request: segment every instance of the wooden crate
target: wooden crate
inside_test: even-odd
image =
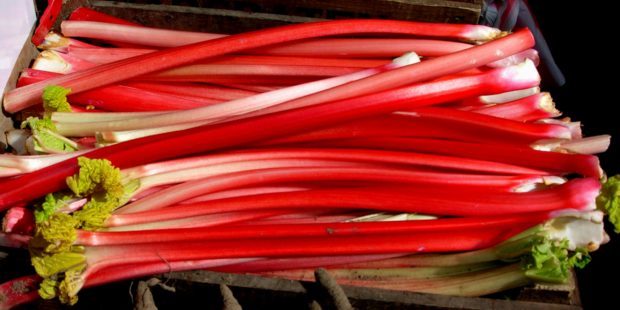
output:
[[[147,25],[160,26],[182,30],[193,30],[228,33],[234,33],[290,23],[339,18],[386,18],[434,22],[477,23],[482,9],[482,0],[375,0],[371,1],[361,0],[334,1],[318,0],[287,1],[273,0],[233,0],[217,1],[195,0],[135,0],[122,2],[102,1],[89,1],[92,7],[103,12]]]
[[[210,1],[202,0],[143,0],[123,1],[65,0],[63,10],[55,29],[77,7],[86,6],[102,12],[150,26],[186,30],[233,33],[285,24],[335,18],[388,18],[426,21],[476,23],[481,12],[482,0],[376,0],[370,1],[358,0],[340,1],[306,0],[299,1],[251,0]],[[484,298],[469,298],[352,287],[344,287],[345,292],[355,307],[361,309],[411,309],[415,308],[456,309],[580,309],[579,293],[573,277],[569,285],[528,287]],[[312,283],[266,278],[256,276],[197,271],[164,274],[159,277],[176,285],[180,293],[176,295],[163,291],[155,291],[156,298],[163,300],[164,305],[176,308],[184,302],[189,306],[207,297],[215,295],[216,284],[228,284],[242,302],[246,302],[250,309],[278,308],[284,306],[291,308],[302,307],[315,290]],[[98,288],[88,289],[80,295],[81,300],[75,308],[94,309],[106,309],[131,306],[132,301],[128,292],[133,282],[127,281]],[[7,91],[14,88],[19,72],[28,67],[38,52],[31,42],[26,42],[8,84]],[[16,268],[21,268],[17,262],[0,265],[0,280],[6,280],[14,274]],[[42,308],[61,308],[57,301],[45,301]],[[101,297],[113,293],[114,298]],[[12,273],[3,273],[8,269]]]

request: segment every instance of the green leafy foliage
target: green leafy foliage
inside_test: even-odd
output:
[[[609,221],[614,225],[615,231],[616,233],[620,233],[620,176],[619,174],[608,179],[603,185],[600,193],[596,200],[597,206],[600,210],[608,214]]]
[[[48,220],[57,210],[62,208],[66,206],[75,196],[73,194],[62,191],[60,192],[47,194],[45,197],[43,202],[35,208],[34,213],[36,223],[41,223]]]
[[[531,255],[526,258],[524,263],[525,273],[529,278],[539,281],[554,283],[565,283],[568,279],[571,268],[576,267],[582,268],[590,261],[590,257],[585,250],[581,250],[573,252],[568,250],[569,243],[567,239],[559,241],[550,239],[545,237],[537,238],[537,239],[531,250]]]
[[[21,128],[29,128],[31,129],[35,144],[35,148],[39,151],[47,153],[52,152],[69,152],[77,150],[75,144],[68,139],[56,133],[56,127],[50,118],[43,118],[29,117],[21,124]]]
[[[68,89],[61,86],[51,85],[45,87],[42,96],[43,106],[46,112],[72,112],[71,106],[67,100],[67,96],[71,91],[71,89]]]

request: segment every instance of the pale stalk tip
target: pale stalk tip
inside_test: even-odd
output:
[[[539,98],[538,105],[542,110],[547,112],[555,116],[557,116],[561,115],[561,111],[559,111],[556,107],[555,103],[550,93],[548,92],[541,92]]]
[[[419,63],[421,60],[419,56],[419,55],[412,51],[404,54],[392,60],[392,62],[400,67],[401,66],[409,65]]]
[[[51,50],[45,50],[40,53],[34,61],[31,67],[33,69],[44,71],[57,73],[64,74],[71,72],[72,66],[60,56],[59,57],[58,52]]]

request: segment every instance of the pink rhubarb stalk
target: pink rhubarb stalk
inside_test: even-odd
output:
[[[313,160],[336,161],[354,163],[361,163],[391,165],[401,165],[416,168],[461,171],[478,172],[494,174],[531,174],[546,174],[542,171],[501,164],[490,161],[482,161],[446,156],[409,152],[396,152],[375,150],[330,148],[326,149],[300,148],[269,148],[265,149],[252,149],[177,159],[130,168],[122,170],[124,177],[137,178],[183,170],[188,170],[204,167],[211,167],[218,164],[252,162],[280,160]],[[256,169],[261,168],[256,165]]]
[[[457,234],[440,232],[435,233],[399,234],[392,234],[369,236],[318,237],[290,238],[273,238],[258,240],[233,240],[169,243],[140,244],[109,246],[86,247],[84,251],[86,258],[86,270],[82,275],[82,283],[93,274],[105,268],[127,264],[139,263],[143,264],[164,261],[170,262],[211,259],[235,258],[277,257],[335,255],[372,254],[431,252],[437,253],[478,249],[491,246],[510,236],[504,231],[492,230],[473,230],[462,232]]]
[[[207,120],[217,116],[233,116],[240,114],[235,119],[247,118],[251,116],[261,115],[281,110],[299,108],[298,100],[289,101],[282,104],[277,104],[295,98],[308,98],[319,89],[316,84],[320,84],[324,90],[325,86],[334,87],[323,92],[339,89],[338,85],[352,85],[364,79],[346,84],[340,84],[344,77],[337,77],[338,84],[333,81],[326,80],[265,93],[220,105],[196,110],[186,111],[134,120],[114,122],[94,122],[84,126],[60,123],[56,124],[59,133],[69,136],[76,135],[91,135],[99,131],[105,136],[109,131],[128,130],[176,125],[180,123],[185,123],[190,127],[198,126],[202,122],[208,123],[223,122],[219,119]],[[448,102],[456,98],[449,93],[457,88],[470,88],[470,94],[484,92],[490,89],[511,89],[525,85],[538,85],[540,77],[533,66],[522,65],[512,67],[496,69],[480,75],[469,76],[447,80],[412,85],[368,95],[357,98],[358,100],[376,98],[380,100],[410,100],[415,107],[414,99],[419,97],[421,93],[430,91],[439,94],[434,98],[439,102]],[[357,73],[373,73],[365,70]],[[393,71],[399,69],[394,69],[384,73]],[[173,127],[174,131],[180,129]],[[377,76],[383,74],[378,72]]]
[[[191,228],[210,227],[226,225],[239,225],[252,221],[266,219],[279,216],[292,214],[297,210],[291,209],[280,209],[276,210],[265,210],[234,212],[228,212],[212,214],[154,222],[148,222],[139,224],[118,226],[111,226],[104,229],[111,232],[130,231],[159,230],[164,230],[184,228]]]
[[[522,193],[509,193],[448,186],[446,190],[434,190],[427,188],[417,190],[401,186],[395,190],[378,187],[351,189],[313,189],[302,191],[267,193],[205,201],[149,211],[134,213],[112,215],[105,223],[109,226],[117,226],[138,224],[224,212],[287,208],[310,209],[314,207],[327,207],[337,209],[368,209],[372,210],[454,216],[483,216],[568,209],[583,210],[591,210],[595,208],[594,201],[601,187],[594,178],[572,180],[566,183],[541,190]],[[469,195],[462,190],[469,190],[473,193]],[[408,191],[400,194],[398,190]],[[482,202],[480,196],[485,197]]]
[[[118,82],[131,78],[213,57],[248,49],[295,40],[332,35],[362,33],[385,33],[414,34],[424,27],[432,28],[432,25],[409,22],[376,20],[342,20],[290,25],[230,36],[175,48],[168,49],[100,66],[13,90],[4,97],[4,107],[7,112],[13,113],[40,102],[43,89],[50,84],[63,86],[77,93]],[[397,71],[380,79],[366,79],[366,86],[374,85],[367,93],[401,85],[461,71],[495,61],[531,47],[534,42],[531,33],[525,29],[510,35],[473,48],[427,61],[426,65],[407,70],[416,75],[416,80],[403,79],[403,72]],[[452,25],[443,25],[443,27],[462,30],[464,26]],[[477,61],[473,63],[464,60],[476,57]],[[351,94],[352,97],[361,93],[356,92]]]
[[[554,124],[543,124],[525,123],[483,115],[476,113],[443,108],[431,109],[427,115],[422,110],[419,114],[415,112],[400,112],[396,114],[371,118],[276,140],[270,141],[268,145],[310,143],[321,141],[336,140],[352,138],[395,137],[409,137],[439,139],[458,141],[519,145],[526,146],[544,139],[571,139],[570,130],[565,126]]]
[[[125,85],[149,91],[153,91],[172,94],[173,95],[189,96],[214,99],[222,101],[226,101],[238,99],[256,95],[257,92],[232,88],[212,85],[193,83],[157,83],[135,82],[127,83]]]
[[[12,207],[5,213],[2,222],[2,232],[8,233],[12,233],[30,235],[34,231],[35,225],[35,221],[33,213],[30,209],[23,207]]]
[[[389,63],[389,59],[353,59],[313,57],[280,56],[258,55],[230,55],[219,57],[203,63],[220,64],[259,64],[282,65],[295,65],[302,64],[310,66],[348,67],[361,68],[368,68],[375,67]],[[96,64],[103,64],[121,60],[153,52],[157,50],[148,49],[114,48],[96,47],[98,48],[83,48],[71,47],[66,54]],[[407,50],[402,53],[395,55],[394,58],[410,51]]]
[[[67,38],[53,32],[49,32],[45,37],[42,43],[40,43],[37,47],[41,49],[48,50],[53,50],[61,52],[67,52],[71,48],[98,48],[97,46],[85,43],[75,39]]]
[[[304,63],[290,64],[267,64],[263,63],[249,64],[219,64],[208,63],[204,64],[193,64],[139,77],[140,80],[173,81],[178,79],[185,80],[207,78],[214,76],[283,76],[302,77],[306,76],[315,77],[326,77],[342,75],[352,73],[360,70],[355,67],[336,66],[310,65]],[[89,62],[68,54],[51,51],[43,51],[35,60],[31,68],[44,71],[66,74],[85,70],[96,66],[97,64]]]
[[[584,176],[599,178],[604,176],[597,156],[545,151],[539,151],[528,147],[503,144],[490,144],[471,142],[463,142],[434,139],[385,137],[359,139],[354,138],[329,141],[321,141],[313,142],[313,147],[351,147],[407,151],[411,151],[479,159],[506,163],[539,169],[555,174],[563,174],[578,173]]]
[[[124,168],[165,159],[252,143],[298,133],[319,128],[333,126],[337,124],[374,115],[392,112],[406,107],[411,108],[434,104],[454,98],[462,98],[477,93],[478,83],[457,86],[447,90],[443,89],[439,92],[434,89],[418,88],[416,99],[396,100],[381,93],[361,98],[353,98],[269,115],[231,122],[215,126],[205,126],[183,131],[147,137],[94,150],[88,155],[92,158],[107,158],[116,166]],[[75,174],[78,168],[77,161],[73,159],[49,167],[30,174],[0,182],[0,209],[4,209],[21,202],[29,201],[50,192],[64,188],[66,177]],[[453,61],[460,60],[453,71],[457,72],[495,60],[500,56],[486,57],[491,52],[509,45],[511,49],[504,49],[506,53],[527,48],[534,43],[531,34],[525,30],[500,39],[437,59],[450,57],[447,66],[451,66]],[[422,63],[410,67],[425,71],[429,78],[436,78],[446,73],[442,70],[432,71],[433,67],[444,66],[442,62],[426,61],[432,65],[419,67]],[[279,35],[298,32],[302,30],[327,31],[324,23],[317,29],[312,26],[280,29]],[[273,31],[265,31],[243,36],[253,40],[271,38]],[[476,64],[463,66],[463,59],[477,59]],[[40,96],[42,88],[34,87],[33,98]],[[230,43],[224,39],[217,39],[218,46],[225,49],[221,42]],[[360,26],[353,28],[357,31],[373,31]],[[342,23],[327,23],[335,28],[342,27]],[[200,51],[204,44],[191,46],[190,51],[196,48]],[[379,26],[374,22],[364,25],[372,28]],[[387,24],[402,27],[408,23]],[[445,96],[439,100],[435,97],[440,93]],[[209,42],[206,47],[212,47],[213,42]],[[387,31],[387,27],[376,30]],[[415,75],[416,69],[409,72]]]
[[[73,21],[83,21],[100,22],[116,24],[121,25],[140,26],[140,24],[135,23],[103,13],[94,10],[87,7],[81,6],[73,11],[68,18],[68,20]]]
[[[473,45],[457,42],[435,40],[413,39],[371,38],[337,38],[335,39],[322,39],[296,43],[292,43],[280,46],[262,48],[247,52],[251,53],[272,55],[291,56],[320,57],[374,58],[392,58],[407,52],[412,51],[421,56],[426,57],[434,57],[441,56],[469,48]]]
[[[78,37],[124,43],[128,43],[136,45],[158,47],[168,47],[181,46],[224,37],[227,35],[221,34],[180,31],[146,27],[135,25],[125,25],[121,24],[91,21],[86,21],[66,20],[61,23],[61,32],[68,37]]]
[[[220,34],[180,31],[162,29],[139,26],[131,26],[114,23],[75,21],[62,21],[61,28],[63,34],[70,37],[81,37],[134,44],[155,47],[175,47],[224,37],[227,35]],[[499,30],[489,27],[478,25],[441,24],[423,23],[418,23],[416,29],[408,34],[431,37],[450,38],[475,42],[484,42],[495,38],[501,34]],[[441,45],[436,48],[436,44],[424,42],[419,44],[417,48],[434,48],[442,50],[455,51],[461,46],[446,44],[447,48]],[[405,46],[411,50],[415,50],[409,48],[413,46]]]
[[[193,123],[197,124],[179,128],[174,127],[173,131],[194,127],[201,124],[196,121],[213,120],[208,123],[224,118],[251,112],[304,96],[376,74],[406,65],[419,60],[415,54],[408,54],[386,65],[357,72],[339,77],[335,77],[281,89],[231,101],[218,105],[197,110],[195,109],[182,113],[168,114],[141,120],[124,120],[120,122],[99,122],[91,123],[88,127],[80,126],[79,134],[87,134],[86,129],[91,134],[95,133],[92,129],[98,129],[97,125],[103,127],[100,129],[115,128],[127,129],[158,128],[167,125],[177,125],[177,123]],[[70,135],[79,133],[70,131],[73,125],[60,123],[56,126],[62,133]]]
[[[534,124],[526,123],[484,114],[454,109],[434,107],[436,108],[427,108],[417,109],[412,112],[399,112],[398,114],[405,116],[409,116],[412,121],[420,120],[421,121],[449,125],[460,130],[467,131],[467,127],[474,128],[485,128],[485,134],[490,135],[496,134],[509,136],[513,135],[525,138],[536,139],[552,138],[563,139],[571,139],[570,129],[564,126],[549,124]]]
[[[194,97],[190,98],[159,92],[144,90],[138,88],[121,85],[111,85],[76,94],[69,95],[68,99],[71,103],[89,106],[108,111],[164,111],[190,109],[197,108],[220,102],[219,100],[206,98],[200,98]],[[17,86],[23,86],[48,81],[56,77],[64,76],[57,73],[48,72],[31,69],[26,69],[21,75]]]
[[[282,238],[315,237],[331,237],[394,234],[411,234],[436,232],[441,233],[453,232],[458,233],[465,231],[483,229],[500,229],[513,226],[532,227],[551,218],[550,214],[546,212],[524,215],[501,216],[491,217],[475,217],[431,220],[427,221],[356,222],[337,223],[261,225],[225,226],[206,228],[172,229],[164,231],[152,230],[125,232],[96,232],[79,230],[76,244],[90,246],[132,244],[166,242],[178,242],[247,239]]]
[[[421,185],[436,184],[443,184],[466,185],[474,187],[483,187],[490,186],[510,190],[528,184],[541,182],[546,177],[532,176],[498,176],[444,173],[420,171],[411,171],[389,168],[354,168],[344,167],[338,168],[326,167],[324,168],[290,168],[255,170],[221,175],[205,179],[191,181],[167,188],[142,199],[129,204],[117,210],[116,214],[132,213],[161,208],[201,195],[218,191],[251,186],[287,182],[330,181],[379,182],[405,185],[417,184]]]
[[[482,114],[498,117],[510,119],[517,121],[533,121],[548,118],[559,117],[562,113],[556,109],[553,101],[549,93],[544,92],[542,93],[536,94],[517,100],[505,103],[475,108],[470,111]]]

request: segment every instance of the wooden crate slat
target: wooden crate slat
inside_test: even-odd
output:
[[[294,23],[317,21],[322,19],[294,16],[290,16],[266,13],[252,13],[230,10],[168,5],[138,4],[113,2],[114,1],[94,1],[91,7],[102,12],[149,26],[169,28],[169,29],[186,30],[221,33],[238,33],[262,28],[271,27]]]
[[[482,9],[482,0],[470,0],[464,1],[456,0],[378,0],[374,1],[358,0],[337,1],[317,0],[286,1],[270,0],[187,1],[159,1],[148,0],[119,2],[111,1],[92,1],[92,6],[101,11],[153,26],[166,26],[157,23],[165,20],[170,29],[191,29],[207,31],[233,33],[296,22],[309,21],[303,17],[319,19],[352,18],[386,18],[435,22],[468,23],[477,23]],[[155,13],[143,14],[143,10],[151,10]],[[202,16],[203,20],[196,20],[196,14]],[[186,20],[182,23],[176,22],[178,18]],[[211,25],[211,29],[203,24]],[[168,11],[168,15],[162,12]]]

